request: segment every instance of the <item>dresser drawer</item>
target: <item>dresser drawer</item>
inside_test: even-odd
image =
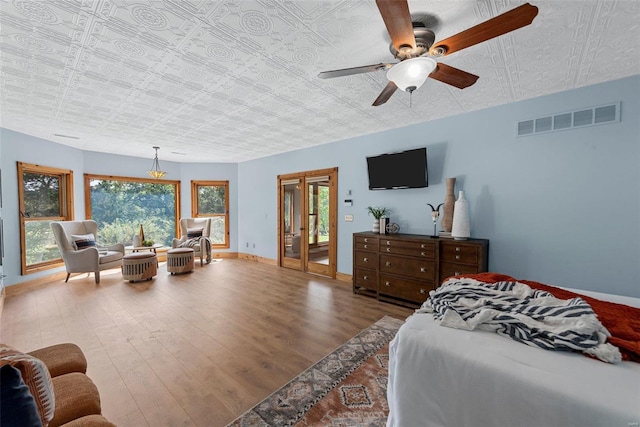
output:
[[[366,236],[356,236],[353,241],[357,244],[373,244],[378,245],[379,239],[377,236],[373,237]]]
[[[378,240],[371,242],[362,242],[356,241],[354,244],[354,249],[357,251],[361,250],[363,251],[367,251],[378,252]],[[368,239],[371,240],[373,239]]]
[[[361,268],[377,269],[378,265],[378,254],[376,253],[361,251],[356,251],[354,254],[354,259],[353,261],[355,266]]]
[[[455,263],[443,262],[441,264],[440,278],[441,277],[443,281],[447,278],[451,276],[455,276],[463,274],[471,274],[480,273],[479,269],[477,265],[471,265]]]
[[[435,259],[436,255],[436,249],[435,245],[431,245],[426,243],[421,244],[417,242],[406,242],[408,243],[412,243],[412,245],[401,246],[397,245],[380,246],[380,252],[390,254],[404,255],[413,256],[421,258],[431,259]]]
[[[380,239],[380,251],[385,253],[386,249],[384,248],[391,248],[398,249],[400,248],[411,249],[417,252],[424,251],[433,253],[435,257],[436,247],[436,243],[427,242],[423,241],[409,240],[395,239],[386,239],[382,236]]]
[[[429,281],[434,281],[436,269],[435,263],[433,260],[412,258],[381,254],[380,257],[380,271],[382,272],[402,275]]]
[[[381,294],[395,297],[420,303],[426,301],[429,296],[429,291],[435,289],[435,285],[430,282],[420,282],[388,275],[380,275],[379,292]]]
[[[450,243],[441,244],[441,261],[446,262],[469,264],[478,264],[478,259],[479,247],[476,245],[469,245]]]
[[[376,290],[378,286],[377,278],[375,270],[359,269],[355,269],[354,274],[354,283],[355,287],[362,287],[373,290]]]

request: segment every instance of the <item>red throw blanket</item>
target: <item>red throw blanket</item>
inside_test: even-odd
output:
[[[526,284],[531,287],[549,292],[556,297],[562,299],[570,299],[578,296],[591,305],[601,323],[612,334],[607,341],[619,348],[622,355],[622,359],[640,363],[640,309],[622,304],[599,300],[588,296],[579,294],[553,286],[547,285],[537,282],[525,280],[519,280],[507,275],[496,273],[479,273],[477,274],[466,274],[458,277],[470,278],[487,283],[494,283],[502,281],[516,281]]]

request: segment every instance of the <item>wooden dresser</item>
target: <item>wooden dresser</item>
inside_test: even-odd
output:
[[[467,273],[485,272],[488,268],[488,240],[480,239],[457,240],[410,234],[391,234],[383,235],[370,232],[362,232],[353,234],[353,293],[371,296],[383,301],[391,302],[411,307],[420,306],[428,297],[429,291],[435,289],[446,277]]]

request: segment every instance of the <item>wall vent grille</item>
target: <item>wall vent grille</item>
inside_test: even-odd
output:
[[[569,112],[559,113],[552,115],[525,120],[517,122],[516,136],[525,136],[556,131],[610,123],[616,122],[620,122],[620,102],[611,104],[584,109]]]

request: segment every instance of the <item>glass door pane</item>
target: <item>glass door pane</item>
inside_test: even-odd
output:
[[[283,261],[283,266],[298,269],[302,269],[302,253],[303,237],[300,231],[304,229],[302,214],[302,191],[301,184],[299,179],[294,179],[281,182],[281,202],[280,213],[281,211],[280,226],[281,234],[280,238],[281,246],[280,250]]]
[[[309,223],[308,262],[316,264],[329,265],[329,248],[330,244],[329,225],[329,177],[325,176],[314,179],[310,179],[307,185],[308,195],[308,219]],[[314,268],[309,269],[314,271]]]

